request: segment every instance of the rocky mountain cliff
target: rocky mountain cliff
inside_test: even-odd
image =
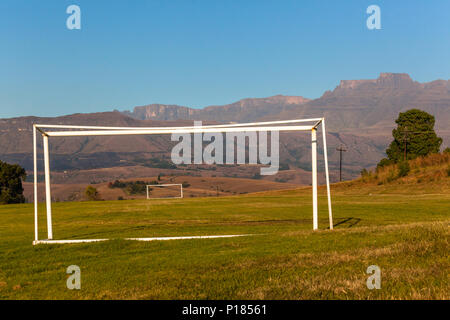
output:
[[[209,106],[202,109],[195,109],[183,106],[157,104],[153,104],[145,106],[135,107],[133,111],[126,111],[123,113],[136,119],[145,120],[195,120],[226,121],[238,121],[240,122],[253,121],[262,117],[275,117],[284,107],[303,104],[309,101],[309,99],[297,96],[287,96],[279,95],[266,98],[244,99],[228,105],[218,106]]]
[[[370,80],[359,80],[343,81],[332,91],[325,92],[323,96],[306,104],[298,109],[306,113],[311,111],[322,112],[331,122],[331,128],[335,130],[363,128],[374,128],[382,130],[391,129],[395,124],[393,120],[397,118],[399,112],[414,108],[418,108],[433,114],[436,118],[436,129],[441,130],[447,130],[450,122],[450,81],[439,80],[427,83],[421,83],[414,81],[406,74],[382,73],[378,79]],[[287,112],[281,116],[286,116],[293,113]]]

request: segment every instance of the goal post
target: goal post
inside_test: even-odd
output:
[[[183,184],[154,184],[150,185],[146,185],[146,195],[148,200],[151,199],[179,199],[183,198]],[[180,192],[179,196],[165,197],[161,197],[151,198],[150,195],[150,189],[153,188],[160,188],[173,187],[178,185]]]
[[[302,119],[271,121],[250,123],[224,124],[218,125],[173,127],[117,127],[95,126],[57,125],[33,124],[33,156],[34,178],[34,229],[35,237],[33,244],[97,242],[109,239],[63,240],[53,240],[52,215],[52,209],[50,171],[49,138],[68,137],[93,136],[148,135],[182,133],[192,134],[201,133],[256,132],[307,131],[311,132],[312,159],[312,193],[313,215],[313,230],[318,230],[318,207],[317,154],[317,129],[321,126],[322,131],[325,169],[327,200],[329,220],[329,229],[333,230],[333,223],[331,199],[325,124],[325,118],[313,118],[309,119]],[[38,189],[37,166],[37,138],[38,132],[42,135],[43,139],[45,190],[47,225],[47,240],[39,240],[38,227]],[[127,238],[131,240],[154,241],[156,238]],[[158,240],[173,239],[174,237],[158,238]],[[219,237],[242,236],[240,235],[216,236]],[[183,196],[181,185],[181,198]],[[148,197],[148,185],[147,187],[147,199]],[[207,239],[215,236],[208,236]]]

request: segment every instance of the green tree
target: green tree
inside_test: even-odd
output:
[[[187,188],[191,185],[186,181],[185,180],[182,184],[183,189],[184,188]]]
[[[23,189],[22,182],[26,177],[26,172],[23,168],[18,165],[12,165],[5,162],[0,161],[0,204],[24,203],[25,199],[23,195]]]
[[[386,158],[382,158],[384,159],[381,159],[379,163],[377,165],[376,169],[378,172],[378,169],[382,168],[382,167],[390,165],[394,163],[395,162]]]
[[[435,117],[419,109],[412,109],[399,114],[399,118],[395,121],[397,124],[397,128],[392,131],[394,139],[391,143],[386,151],[389,160],[396,163],[404,160],[405,154],[405,144],[407,160],[415,158],[419,156],[424,156],[433,153],[438,153],[443,140],[437,136],[434,130],[435,121]]]
[[[95,201],[100,200],[99,194],[96,188],[92,187],[93,186],[88,186],[85,191],[85,194],[86,198],[90,201]]]

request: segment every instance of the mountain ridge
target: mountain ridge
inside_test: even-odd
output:
[[[450,136],[450,80],[439,80],[423,83],[416,82],[407,74],[382,73],[377,79],[343,80],[331,91],[327,91],[319,98],[311,100],[303,97],[278,95],[266,98],[247,98],[228,105],[220,106],[209,106],[202,109],[194,109],[182,106],[153,104],[154,109],[145,106],[134,108],[142,114],[127,112],[82,113],[57,117],[23,117],[0,119],[0,159],[14,163],[19,163],[29,171],[32,167],[32,123],[87,125],[131,126],[136,127],[192,125],[192,120],[202,120],[206,124],[225,122],[246,122],[321,117],[326,117],[329,139],[329,157],[331,170],[337,170],[339,157],[336,147],[342,143],[348,146],[344,159],[344,173],[349,177],[356,177],[361,169],[373,166],[385,155],[384,151],[392,138],[391,133],[399,112],[416,107],[436,116],[436,131],[444,140],[443,147],[449,146]],[[53,170],[77,170],[147,163],[154,158],[170,159],[170,149],[173,144],[168,136],[141,136],[131,137],[122,136],[118,137],[81,137],[51,140],[52,166]],[[309,136],[302,134],[282,133],[280,137],[280,161],[294,168],[309,170],[310,163]]]
[[[316,99],[308,99],[301,96],[288,96],[278,95],[266,98],[248,98],[226,105],[212,106],[196,109],[184,106],[155,104],[137,107],[132,111],[125,111],[124,114],[140,120],[208,120],[236,122],[294,119],[295,118],[322,115],[330,119],[329,127],[334,130],[341,130],[374,127],[392,130],[397,113],[413,108],[418,108],[436,115],[436,128],[447,129],[446,123],[450,123],[450,80],[437,80],[421,83],[414,80],[406,73],[392,73],[382,72],[377,79],[343,80],[332,90],[325,91],[323,95]],[[349,111],[355,114],[350,116]]]
[[[276,95],[271,97],[261,98],[245,98],[233,103],[226,105],[213,105],[198,109],[185,106],[161,104],[153,104],[135,107],[132,111],[123,111],[124,114],[133,118],[141,120],[216,120],[218,119],[217,111],[228,120],[231,118],[242,118],[243,113],[246,114],[246,108],[257,108],[259,112],[270,113],[277,110],[269,110],[281,104],[286,105],[293,105],[306,103],[311,100],[300,96],[294,96]],[[208,116],[203,116],[202,113],[211,114]],[[227,114],[233,112],[233,115]]]

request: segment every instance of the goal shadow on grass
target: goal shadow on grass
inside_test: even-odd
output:
[[[337,218],[338,222],[333,225],[333,227],[342,226],[340,227],[350,228],[358,224],[361,220],[360,218],[348,217],[344,217],[346,218]]]

